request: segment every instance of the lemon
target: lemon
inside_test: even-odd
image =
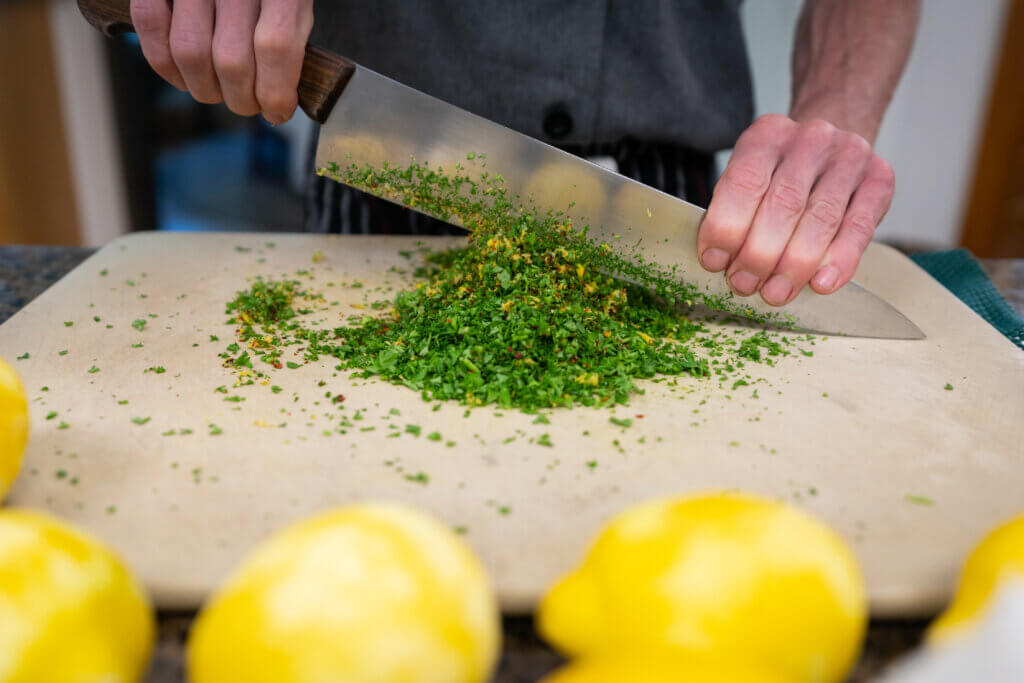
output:
[[[16,372],[4,361],[0,360],[0,501],[6,496],[19,471],[28,434],[29,421],[26,395],[22,384]]]
[[[452,683],[486,681],[494,665],[500,640],[500,624],[496,601],[480,563],[460,538],[440,522],[408,508],[383,504],[350,505],[301,522],[271,537],[244,561],[199,615],[188,643],[188,665],[191,683],[220,683],[235,681],[274,683],[428,681]]]
[[[688,653],[645,652],[621,656],[588,657],[573,662],[543,679],[542,683],[649,683],[744,683],[792,683],[771,672],[756,669],[746,664],[733,660],[725,660]]]
[[[558,582],[542,600],[538,617],[540,633],[561,651],[571,656],[638,652],[654,644],[668,649],[710,653],[719,658],[745,662],[796,681],[828,682],[841,680],[857,656],[866,626],[866,596],[862,578],[850,549],[836,533],[806,514],[784,504],[740,495],[718,494],[685,499],[650,502],[628,510],[607,524],[580,567]]]
[[[979,618],[1002,583],[1010,577],[1024,578],[1024,516],[1020,516],[992,530],[969,555],[962,571],[954,598],[946,611],[933,622],[927,634],[929,643],[937,645],[969,630]]]
[[[155,630],[152,611],[140,586],[116,556],[97,541],[41,513],[17,509],[0,510],[0,681],[7,683],[127,683],[140,680],[152,648]]]

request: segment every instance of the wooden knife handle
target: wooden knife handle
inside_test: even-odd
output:
[[[298,89],[298,103],[309,117],[322,125],[356,70],[356,65],[343,57],[318,47],[307,44]],[[79,9],[88,22],[104,34],[108,36],[134,32],[130,10],[130,0],[78,0]]]

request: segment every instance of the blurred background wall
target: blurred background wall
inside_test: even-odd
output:
[[[131,229],[209,230],[214,229],[299,230],[302,225],[302,188],[312,125],[300,113],[292,123],[273,128],[258,120],[238,119],[221,107],[200,106],[152,76],[131,37],[106,41],[82,21],[73,0],[0,0],[0,242],[101,244]],[[966,243],[982,256],[1024,256],[1024,0],[924,0],[923,20],[911,60],[883,126],[876,148],[897,168],[897,195],[878,238],[913,248],[937,248]],[[758,113],[787,111],[790,85],[789,63],[794,27],[802,0],[747,0],[742,8],[754,72]]]
[[[897,177],[897,190],[890,212],[877,233],[878,238],[914,245],[953,245],[958,243],[975,172],[975,163],[986,120],[994,70],[1002,45],[1003,28],[1010,2],[1006,0],[924,0],[922,19],[910,61],[888,111],[875,150],[893,164]],[[757,113],[787,112],[791,82],[789,65],[794,29],[803,0],[746,0],[742,12],[754,74]],[[727,153],[719,160],[722,168]]]

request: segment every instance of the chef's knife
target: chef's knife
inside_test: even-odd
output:
[[[322,125],[316,157],[318,169],[334,162],[341,166],[388,163],[404,166],[414,159],[451,172],[460,163],[462,176],[482,169],[503,176],[510,192],[531,201],[542,213],[550,210],[567,212],[578,226],[590,225],[590,235],[633,257],[636,253],[674,271],[711,295],[731,295],[723,274],[704,271],[696,256],[696,236],[704,211],[700,208],[396,82],[321,48],[307,46],[298,92],[300,106],[310,118]],[[802,329],[833,334],[887,338],[923,338],[921,330],[891,305],[852,281],[832,295],[822,296],[807,288],[783,309],[771,308],[755,296],[740,301],[760,313],[781,313]],[[132,31],[129,0],[77,0],[85,19],[108,36]],[[467,155],[487,161],[467,164]]]

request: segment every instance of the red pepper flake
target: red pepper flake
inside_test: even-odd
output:
[[[637,414],[635,417],[638,419],[643,419],[644,417],[644,415],[642,414]]]
[[[337,404],[346,400],[346,396],[339,394],[337,394],[331,399],[333,403]]]

